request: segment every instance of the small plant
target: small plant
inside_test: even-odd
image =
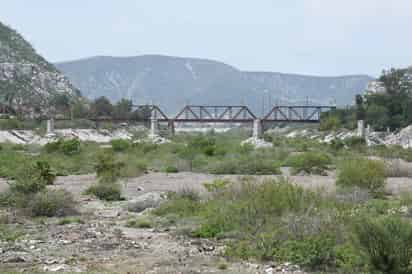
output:
[[[60,219],[57,224],[60,225],[77,224],[84,224],[84,221],[79,217],[65,217],[67,218]]]
[[[129,146],[131,146],[129,141],[121,139],[115,139],[117,140],[112,140],[111,143],[112,149],[117,152],[121,152],[125,151],[131,147]]]
[[[165,173],[177,173],[180,171],[175,167],[173,166],[169,166],[165,168]]]
[[[351,187],[356,186],[360,188],[369,190],[372,194],[376,196],[381,194],[384,190],[386,184],[385,171],[385,167],[383,161],[372,160],[360,158],[353,159],[346,159],[339,165],[338,170],[338,175],[336,183],[338,186],[345,187]]]
[[[92,195],[102,200],[109,201],[119,201],[124,200],[121,193],[121,187],[119,184],[115,183],[98,183],[91,186],[86,190],[85,194],[90,195]]]
[[[332,162],[331,161],[330,157],[326,154],[318,152],[306,152],[299,154],[290,156],[286,161],[285,165],[292,167],[295,174],[302,171],[310,174],[314,174],[325,175],[325,171],[328,169],[328,165]]]
[[[144,228],[149,229],[147,228],[152,228],[152,226],[153,226],[151,221],[147,219],[143,218],[138,218],[140,219],[134,219],[128,220],[126,226],[132,228]]]
[[[16,227],[11,228],[7,225],[3,224],[0,224],[0,241],[13,242],[22,237],[25,234],[19,229],[14,228]]]
[[[53,217],[55,216],[60,217],[70,215],[76,213],[75,206],[75,202],[71,194],[66,191],[62,190],[49,190],[40,192],[34,195],[27,205],[26,209],[32,217]]]
[[[204,183],[203,185],[207,190],[209,192],[213,193],[217,193],[225,189],[231,182],[227,180],[216,179],[211,183]]]
[[[39,175],[38,175],[40,180],[44,181],[47,185],[53,185],[54,182],[56,178],[56,175],[52,170],[48,162],[44,161],[37,161],[36,164],[36,168],[38,171]]]

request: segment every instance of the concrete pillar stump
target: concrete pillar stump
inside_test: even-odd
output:
[[[47,125],[46,136],[55,136],[56,134],[55,135],[54,124],[54,119],[50,119],[48,120],[47,121]]]
[[[263,125],[261,120],[259,119],[257,119],[253,121],[253,133],[252,137],[257,139],[261,139],[263,136]]]
[[[153,118],[152,117],[151,122],[150,132],[149,135],[150,137],[159,136],[159,123],[157,119]]]
[[[363,138],[365,137],[365,128],[364,121],[362,120],[358,120],[357,125],[357,133],[358,137]]]

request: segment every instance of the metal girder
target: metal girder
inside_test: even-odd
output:
[[[183,108],[173,119],[173,121],[180,122],[250,122],[257,118],[249,109],[247,106],[238,105],[234,106],[227,105],[221,106],[212,106],[192,105],[188,105]]]

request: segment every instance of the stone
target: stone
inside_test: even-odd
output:
[[[161,193],[155,192],[148,192],[130,200],[127,204],[127,208],[129,211],[139,213],[149,208],[157,208],[164,199],[164,197]]]

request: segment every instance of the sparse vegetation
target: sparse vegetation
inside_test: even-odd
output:
[[[372,160],[360,158],[349,158],[342,161],[339,166],[338,171],[338,175],[336,183],[338,186],[345,187],[350,187],[357,186],[357,187],[369,190],[373,195],[378,196],[382,194],[386,183],[385,172],[385,167],[383,161]]]

